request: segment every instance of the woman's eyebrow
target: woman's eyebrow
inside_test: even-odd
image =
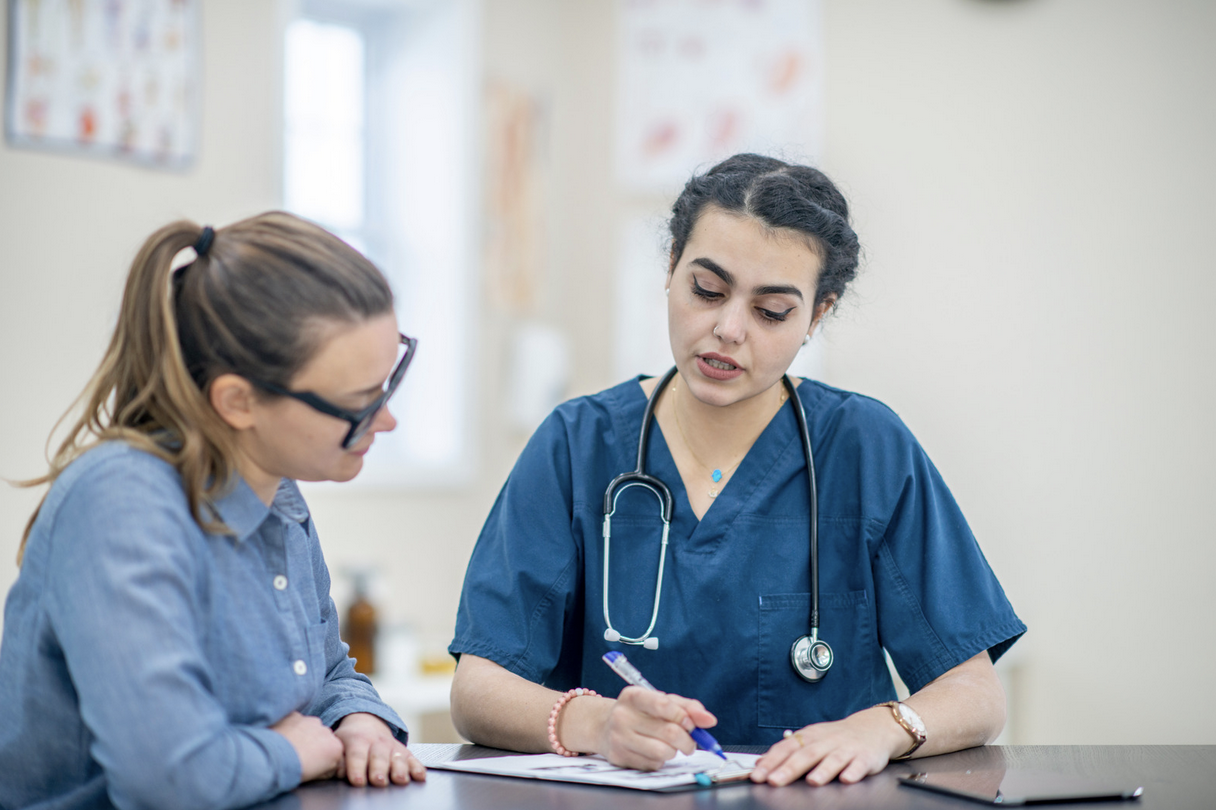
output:
[[[735,277],[727,270],[719,265],[711,259],[702,257],[691,260],[690,264],[698,265],[708,270],[716,275],[729,286],[735,287]]]
[[[735,287],[735,277],[727,270],[719,265],[711,259],[704,257],[698,257],[689,263],[703,267],[716,275],[729,286]],[[754,288],[752,292],[756,296],[786,294],[796,296],[800,301],[805,299],[800,289],[792,285],[762,285]]]
[[[802,293],[798,288],[792,285],[767,285],[754,288],[753,294],[759,296],[779,294],[787,294],[796,296],[800,300],[804,300]]]

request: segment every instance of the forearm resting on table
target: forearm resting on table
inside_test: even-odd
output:
[[[451,691],[452,718],[457,731],[468,740],[483,745],[521,752],[543,752],[552,750],[548,738],[548,716],[554,704],[562,694],[527,680],[486,659],[465,653],[461,656]],[[603,726],[603,717],[611,708],[612,699],[581,697],[567,703],[560,717],[558,730],[561,743],[572,751],[590,752],[595,750],[597,730]]]
[[[920,758],[986,744],[995,739],[1004,727],[1006,716],[1006,702],[1004,690],[986,650],[946,672],[904,701],[920,715],[926,726],[927,740],[914,756]]]

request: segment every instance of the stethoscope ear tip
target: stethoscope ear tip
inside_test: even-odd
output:
[[[610,627],[605,630],[603,637],[605,641],[609,643],[623,643],[635,645],[639,645],[648,650],[657,650],[659,646],[659,638],[649,636],[641,640],[635,639],[623,639],[620,632]]]

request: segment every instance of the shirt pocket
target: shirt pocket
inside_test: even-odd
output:
[[[305,691],[306,698],[305,705],[313,700],[324,683],[328,669],[326,653],[326,648],[328,633],[328,623],[322,620],[320,623],[308,626],[305,630],[307,671],[303,678],[307,687]]]
[[[819,594],[820,639],[830,646],[834,655],[833,664],[823,678],[813,683],[803,680],[793,668],[790,658],[791,647],[797,639],[809,632],[810,593],[764,595],[760,597],[758,644],[758,723],[760,727],[797,729],[811,723],[839,719],[872,704],[870,661],[874,622],[866,590]]]

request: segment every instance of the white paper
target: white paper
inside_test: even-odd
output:
[[[526,778],[651,790],[659,790],[696,784],[696,774],[705,773],[712,777],[750,772],[761,755],[754,754],[728,753],[728,761],[708,752],[699,750],[690,755],[679,754],[656,771],[642,771],[614,766],[601,756],[565,757],[555,754],[546,754],[494,757],[430,764],[430,768],[454,770]]]

